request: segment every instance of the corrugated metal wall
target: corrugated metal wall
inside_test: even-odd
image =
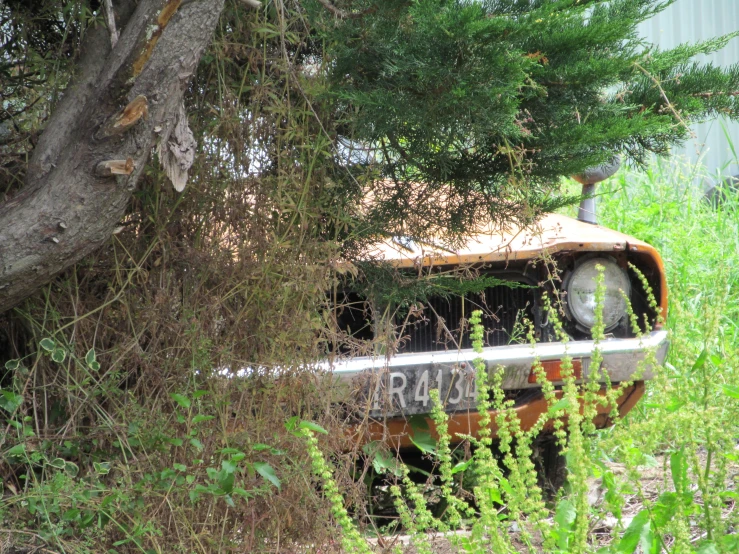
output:
[[[668,49],[683,43],[704,40],[739,30],[739,0],[677,0],[676,2],[650,20],[640,24],[639,31],[643,37],[663,49]],[[687,156],[694,161],[701,158],[710,172],[715,173],[719,171],[724,175],[739,175],[739,122],[720,119],[693,126],[697,138],[686,143],[684,147],[674,153]],[[730,42],[726,48],[709,56],[701,56],[699,61],[708,61],[723,67],[739,63],[739,36]],[[736,155],[731,151],[730,140],[736,151]]]

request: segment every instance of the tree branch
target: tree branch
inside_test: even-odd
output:
[[[107,241],[121,217],[160,134],[169,134],[175,125],[185,90],[203,51],[209,44],[225,0],[141,0],[132,15],[124,14],[126,2],[122,2],[118,13],[121,32],[116,48],[112,50],[106,28],[101,26],[89,32],[79,63],[78,79],[65,93],[63,99],[54,111],[34,150],[27,174],[26,185],[16,196],[0,204],[0,313],[11,308],[45,284],[58,272],[72,265]],[[98,167],[104,161],[113,162],[107,169]]]

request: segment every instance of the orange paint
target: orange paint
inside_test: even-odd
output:
[[[541,365],[547,380],[551,382],[563,381],[562,372],[562,360],[548,360],[540,362]],[[582,379],[582,361],[579,359],[573,359],[571,362],[573,372],[576,379]],[[528,383],[537,383],[537,378],[533,366],[530,375],[529,373]]]
[[[368,425],[366,433],[361,437],[354,436],[354,442],[358,440],[360,444],[372,441],[383,441],[394,449],[407,448],[413,446],[410,438],[411,429],[409,423],[403,418],[389,419],[386,424],[378,421],[373,421]],[[462,412],[449,415],[448,427],[453,443],[464,440],[462,435],[479,436],[480,427],[480,415],[476,412]],[[541,397],[515,408],[523,430],[529,430],[537,423],[540,417],[548,412],[548,405],[545,398]],[[620,417],[625,416],[635,405],[644,393],[645,386],[643,381],[639,381],[627,388],[617,401]],[[597,409],[598,414],[594,420],[596,428],[603,428],[613,424],[609,414],[611,410],[609,406],[598,404]],[[497,427],[495,419],[499,412],[491,411],[491,428],[493,437],[497,436]],[[434,423],[428,416],[425,421],[429,424],[430,434],[438,440],[438,434]],[[544,431],[549,431],[553,429],[553,421],[549,420],[544,427]],[[561,398],[562,392],[557,390],[557,397]],[[599,395],[606,396],[602,390]]]

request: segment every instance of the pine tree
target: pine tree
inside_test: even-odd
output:
[[[481,210],[495,221],[526,220],[564,200],[551,195],[560,179],[623,153],[631,163],[643,164],[649,153],[663,154],[689,136],[688,124],[721,114],[739,118],[739,65],[725,70],[691,61],[696,55],[718,50],[738,33],[664,51],[638,39],[636,26],[671,3],[654,0],[425,0],[411,3],[394,0],[353,0],[326,11],[327,0],[321,0],[313,9],[314,22],[326,44],[330,97],[343,131],[351,140],[369,147],[381,166],[384,203],[377,204],[372,216],[397,229],[416,223],[413,232],[431,231],[434,223],[453,233],[463,233],[479,219]]]

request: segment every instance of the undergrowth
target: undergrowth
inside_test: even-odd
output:
[[[595,380],[576,386],[571,365],[565,367],[565,385],[558,394],[540,374],[540,381],[549,404],[548,417],[567,416],[554,422],[554,431],[567,458],[567,484],[551,501],[539,486],[532,459],[532,440],[545,424],[543,419],[530,430],[522,430],[511,406],[483,368],[477,372],[478,404],[483,428],[493,426],[498,434],[498,458],[493,456],[488,431],[467,439],[472,455],[452,446],[445,413],[437,402],[432,415],[439,438],[427,451],[436,466],[425,482],[408,478],[415,468],[382,463],[375,467],[389,479],[399,520],[382,530],[386,537],[399,532],[409,537],[414,552],[473,552],[726,553],[739,551],[737,498],[739,397],[737,366],[737,289],[739,201],[730,191],[719,206],[707,202],[679,166],[655,165],[645,174],[627,171],[602,186],[599,211],[602,223],[653,243],[664,256],[670,291],[670,309],[667,323],[671,345],[666,363],[657,365],[653,352],[647,361],[655,371],[644,398],[626,418],[601,431],[591,422],[601,401],[615,408],[618,386],[599,399]],[[475,348],[479,348],[480,320],[472,322]],[[596,340],[604,339],[602,319],[593,330]],[[631,313],[632,327],[638,332],[640,323]],[[596,351],[594,372],[600,359]],[[496,414],[491,422],[488,410]]]

